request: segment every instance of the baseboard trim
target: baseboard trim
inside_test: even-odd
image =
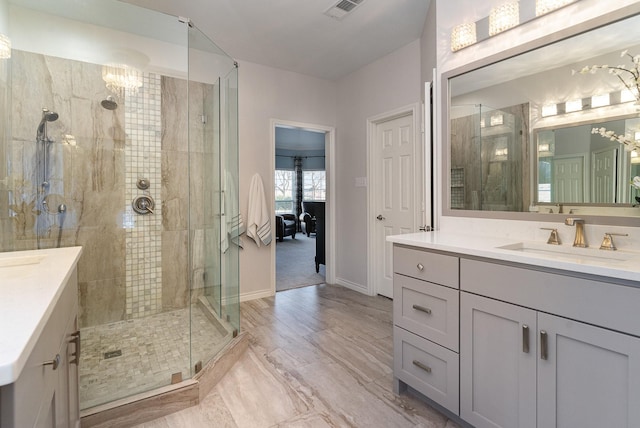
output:
[[[346,280],[342,278],[336,278],[335,284],[362,293],[362,294],[371,295],[370,290],[366,286],[350,281]]]
[[[263,298],[271,297],[275,294],[270,290],[260,290],[258,291],[246,293],[241,293],[240,296],[240,302],[242,302]]]

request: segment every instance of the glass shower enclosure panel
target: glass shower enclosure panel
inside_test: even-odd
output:
[[[10,58],[0,58],[0,107],[4,113],[0,118],[0,252],[82,245],[83,252],[78,265],[79,315],[82,354],[79,367],[81,409],[88,409],[188,379],[230,341],[239,328],[238,289],[238,232],[231,219],[237,218],[237,71],[235,62],[187,20],[113,0],[59,0],[55,2],[28,0],[0,1],[0,13],[7,12],[12,49]]]
[[[236,319],[237,299],[228,301],[229,287],[237,294],[238,284],[237,275],[230,271],[228,260],[237,260],[239,252],[238,232],[232,221],[238,218],[237,180],[238,174],[237,162],[229,163],[229,158],[237,160],[237,115],[228,112],[237,105],[237,91],[229,91],[229,85],[237,86],[237,79],[229,81],[229,76],[236,76],[236,63],[190,22],[189,29],[189,165],[191,188],[190,232],[193,237],[191,249],[192,254],[191,323],[192,365],[196,372],[237,334],[238,326]]]

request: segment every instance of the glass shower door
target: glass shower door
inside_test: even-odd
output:
[[[229,294],[237,297],[238,276],[229,271],[229,260],[237,260],[230,266],[237,265],[238,253],[238,241],[234,235],[233,219],[238,211],[237,190],[237,161],[229,165],[229,158],[237,160],[237,113],[229,113],[230,106],[237,106],[237,91],[229,91],[230,86],[237,88],[237,78],[229,80],[236,68],[233,60],[225,54],[198,29],[190,24],[189,31],[189,141],[190,151],[189,166],[191,187],[190,196],[192,210],[190,214],[191,256],[191,323],[192,367],[197,371],[231,340],[238,325],[231,324],[237,310],[231,314],[227,311]],[[228,288],[236,291],[230,294]]]

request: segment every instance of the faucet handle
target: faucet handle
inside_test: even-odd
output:
[[[628,236],[628,234],[624,233],[625,234],[619,233],[605,232],[604,237],[602,243],[600,247],[601,250],[609,250],[613,251],[617,250],[617,249],[614,244],[612,235],[613,236]]]
[[[561,243],[558,234],[557,229],[553,228],[539,228],[542,230],[547,230],[551,231],[547,244],[556,245],[560,245]]]
[[[565,225],[573,226],[576,224],[583,223],[584,225],[584,219],[580,218],[569,217],[565,219]]]

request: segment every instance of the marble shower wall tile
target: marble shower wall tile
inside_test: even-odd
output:
[[[111,323],[123,319],[125,312],[125,277],[120,277],[79,283],[79,323],[81,327],[91,326]]]
[[[102,108],[100,102],[107,94],[101,76],[101,66],[14,50],[12,77],[12,101],[13,105],[12,132],[14,139],[11,149],[14,193],[22,198],[18,202],[30,203],[36,199],[36,129],[41,119],[42,107],[59,113],[58,121],[47,123],[48,135],[56,141],[50,145],[49,195],[47,199],[53,210],[63,202],[67,207],[60,240],[62,246],[83,245],[84,252],[78,266],[81,291],[81,322],[82,326],[121,319],[124,302],[122,283],[124,275],[124,232],[122,228],[122,208],[124,177],[124,113],[122,109],[109,111]],[[56,246],[61,217],[55,213],[42,216],[46,227],[42,240],[43,246]],[[15,230],[20,249],[35,248],[35,236],[28,226],[26,230]]]
[[[162,147],[163,151],[176,151],[187,152],[189,148],[188,143],[188,108],[185,103],[189,96],[188,91],[188,85],[186,80],[163,76],[161,84],[162,86],[162,115],[163,119],[162,134]]]
[[[205,116],[204,104],[205,102],[204,84],[191,81],[188,86],[189,92],[188,118],[189,128],[189,151],[193,154],[200,154],[204,152],[204,128],[214,120],[212,118]]]
[[[83,246],[83,254],[78,266],[78,278],[79,282],[87,282],[112,278],[117,278],[125,276],[125,229],[106,226],[98,226],[96,227],[85,227],[79,228],[75,244]]]
[[[189,181],[188,170],[189,156],[186,152],[162,150],[162,187],[161,191],[163,203],[162,219],[163,221],[163,230],[168,231],[186,230],[188,226],[189,204],[189,196],[188,187]]]
[[[188,232],[184,230],[177,231],[162,231],[162,255],[172,254],[172,257],[162,257],[162,279],[163,283],[162,296],[162,306],[164,311],[183,308],[187,306],[189,299],[188,278]]]

